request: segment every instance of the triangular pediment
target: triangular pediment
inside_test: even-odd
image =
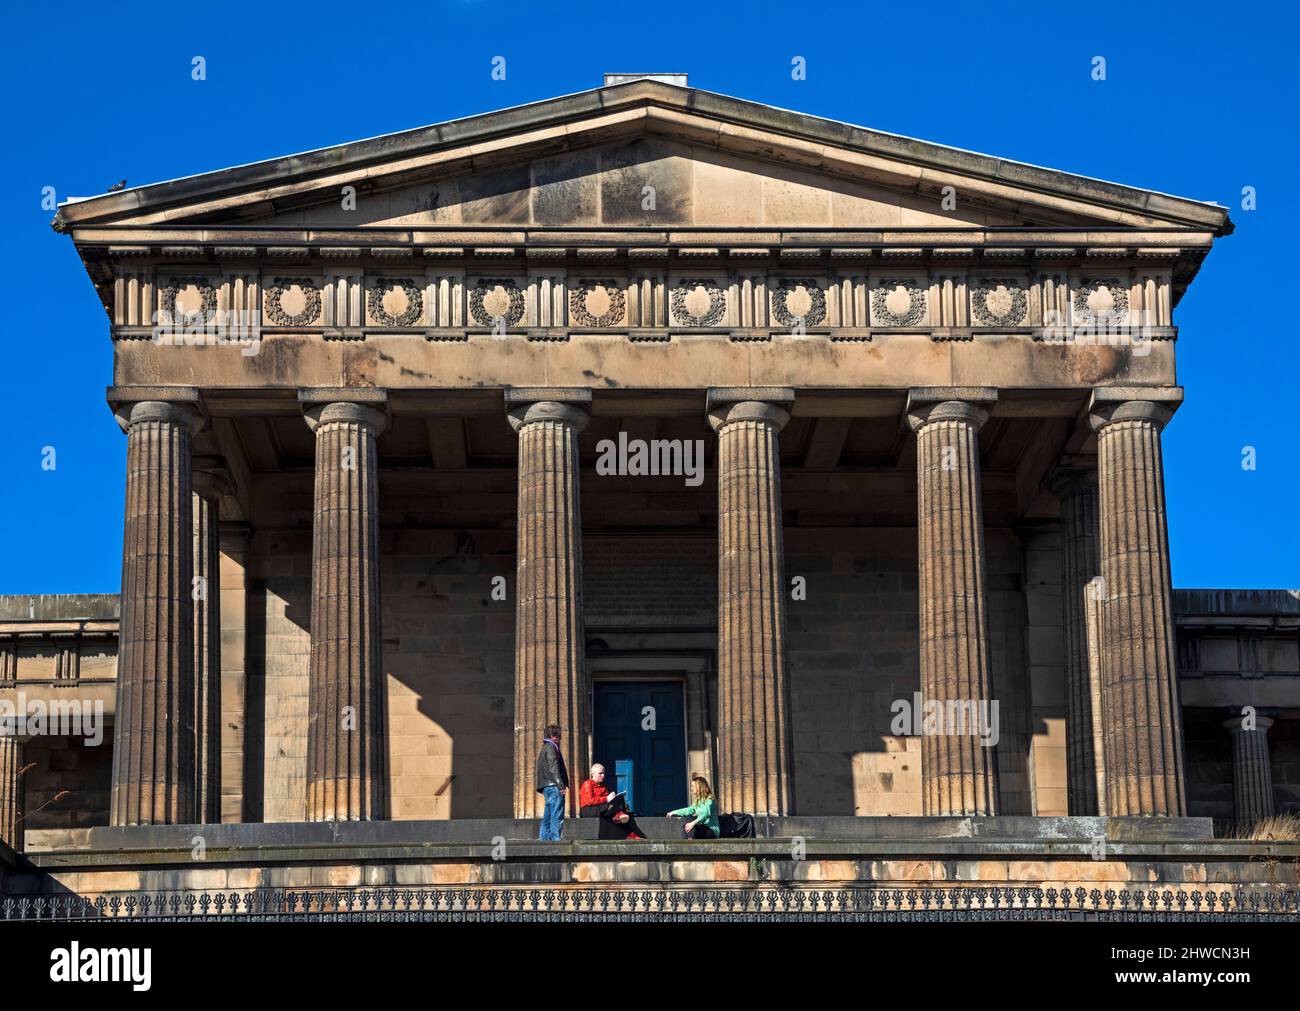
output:
[[[242,219],[243,224],[315,227],[464,225],[746,227],[922,227],[1038,224],[1022,215],[960,204],[945,211],[942,200],[688,143],[653,134],[476,172],[442,176],[385,190],[357,194],[354,204],[334,195],[314,205]]]
[[[366,227],[457,225],[908,228],[1012,226],[1227,229],[1227,212],[1222,207],[993,158],[656,81],[641,80],[420,129],[76,201],[61,206],[55,228],[101,225]]]

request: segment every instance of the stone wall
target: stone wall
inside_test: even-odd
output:
[[[392,819],[500,817],[509,813],[514,675],[514,485],[511,471],[457,473],[383,471],[381,475],[381,579],[384,668],[387,674]],[[891,704],[919,690],[917,655],[917,540],[914,526],[792,526],[786,520],[786,576],[806,579],[807,600],[789,602],[789,662],[797,810],[808,815],[907,815],[920,813],[920,741],[891,734]],[[583,488],[586,622],[589,649],[646,647],[649,642],[716,649],[716,507],[710,474],[699,488],[685,488],[680,478],[597,478],[587,471]],[[304,817],[311,534],[307,522],[309,473],[260,480],[250,558],[249,727],[266,727],[248,743],[250,818],[294,822]],[[1060,813],[1064,808],[1064,761],[1052,748],[1044,716],[1060,697],[1059,592],[1048,588],[1059,565],[1056,540],[1039,538],[1031,554],[1010,528],[987,529],[990,655],[1000,723],[1001,806],[1004,814]],[[685,675],[690,725],[703,723],[704,739],[690,741],[690,767],[709,774],[714,682]],[[811,524],[840,518],[812,511],[813,503],[829,501],[842,474],[804,474],[789,499]],[[1030,632],[1026,566],[1037,579]],[[504,577],[506,600],[493,600],[493,577]],[[1042,704],[1030,696],[1030,683],[1047,694]],[[854,484],[875,482],[876,475],[857,475]]]
[[[107,735],[101,746],[88,746],[81,737],[46,736],[29,739],[23,749],[26,833],[84,828],[107,824],[112,780],[112,749]]]

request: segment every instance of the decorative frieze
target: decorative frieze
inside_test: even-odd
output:
[[[367,293],[366,305],[369,319],[373,324],[385,327],[402,328],[420,325],[423,320],[423,294],[420,286],[412,278],[380,278],[371,280]]]
[[[771,288],[771,311],[774,324],[787,328],[798,326],[813,327],[825,324],[827,319],[826,281],[811,277],[797,278],[780,278]]]
[[[736,306],[736,315],[739,326],[753,328],[768,326],[769,319],[768,298],[769,282],[766,274],[762,273],[741,272],[735,275],[731,290],[732,303]]]
[[[472,269],[429,263],[406,277],[400,267],[367,272],[364,262],[387,249],[407,254],[416,247],[265,247],[278,255],[319,254],[319,271],[269,262],[238,264],[234,252],[258,247],[219,246],[231,255],[221,269],[161,265],[156,246],[151,254],[105,259],[114,292],[113,338],[147,340],[158,310],[180,327],[218,321],[229,311],[248,324],[322,330],[326,339],[365,339],[365,329],[491,329],[500,317],[507,326],[532,329],[790,329],[798,326],[859,331],[932,328],[935,340],[971,340],[979,330],[1033,329],[1035,339],[1048,339],[1041,329],[1051,327],[1056,340],[1071,327],[1111,330],[1143,326],[1154,341],[1175,339],[1172,313],[1180,251],[1144,247],[1141,263],[1126,249],[1129,262],[1079,267],[1084,250],[1071,247],[1012,248],[938,247],[839,248],[830,250],[835,268],[776,266],[772,258],[824,256],[824,249],[760,247],[691,247],[678,255],[718,254],[730,267],[683,266],[670,274],[661,265],[673,247],[639,247],[626,251],[630,266],[624,279],[621,269],[588,265],[589,279],[573,279],[565,262],[579,251],[567,246],[443,248],[448,254],[526,253],[528,266]],[[977,260],[1033,253],[1034,268],[979,266]],[[590,247],[582,259],[602,259],[615,247]],[[867,271],[865,261],[876,255],[891,264]],[[898,262],[928,257],[932,266]],[[865,260],[857,271],[848,261]]]
[[[436,328],[461,328],[465,326],[464,302],[464,271],[454,269],[432,269],[427,273],[425,289],[427,313],[429,325]]]
[[[870,291],[867,275],[863,273],[840,273],[833,282],[833,292],[830,301],[832,312],[831,326],[835,327],[864,329],[870,327]]]
[[[312,325],[320,319],[322,308],[321,292],[317,281],[304,277],[276,277],[265,290],[264,310],[266,323],[277,326],[300,327]]]
[[[654,328],[663,328],[667,326],[667,298],[665,280],[663,274],[656,270],[634,270],[630,279],[627,315],[629,327]]]
[[[571,325],[584,328],[607,328],[625,325],[627,304],[625,285],[621,282],[611,279],[580,278],[572,281],[568,292],[569,304],[569,320]]]
[[[1028,314],[1028,293],[1023,280],[1009,277],[986,277],[970,281],[970,311],[972,325],[986,327],[1014,327],[1026,325]]]
[[[1102,328],[1110,328],[1124,325],[1128,322],[1129,300],[1127,283],[1117,277],[1097,277],[1085,279],[1073,290],[1071,302],[1072,310],[1072,321],[1077,325],[1090,325]]]
[[[967,306],[967,277],[962,273],[934,275],[931,279],[930,296],[935,322],[942,328],[963,328],[969,326]]]
[[[159,307],[165,318],[176,325],[189,327],[203,325],[215,318],[218,305],[217,287],[210,278],[198,276],[183,276],[160,280]]]
[[[670,292],[671,326],[682,327],[718,327],[726,325],[727,311],[727,293],[719,278],[701,277],[683,277],[674,281]]]
[[[918,277],[882,277],[875,282],[871,295],[872,325],[876,327],[913,327],[923,325],[927,317],[927,288]]]
[[[120,326],[150,326],[153,320],[155,290],[154,285],[154,268],[148,264],[133,264],[119,267],[114,283],[114,324]]]
[[[468,299],[470,326],[492,328],[498,319],[503,320],[506,327],[518,326],[525,316],[525,305],[524,292],[515,278],[501,277],[479,277],[468,291]]]
[[[325,273],[323,307],[324,322],[325,327],[350,328],[361,328],[365,325],[363,275],[358,271],[337,271]]]
[[[535,268],[529,272],[525,287],[526,297],[523,325],[536,328],[563,328],[568,317],[566,272],[561,268]]]

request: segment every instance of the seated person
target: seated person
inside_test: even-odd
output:
[[[720,834],[716,803],[707,780],[699,775],[692,778],[692,790],[693,802],[691,806],[668,812],[668,817],[690,817],[683,827],[686,838],[703,839],[718,839]]]
[[[596,764],[591,767],[590,778],[581,784],[579,797],[580,817],[599,817],[598,839],[629,839],[638,840],[643,838],[632,816],[627,810],[625,798],[621,795],[610,801],[608,789],[603,785],[606,773],[602,765]]]

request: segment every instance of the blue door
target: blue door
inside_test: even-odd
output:
[[[683,684],[672,681],[595,681],[594,686],[593,762],[603,765],[607,771],[606,782],[613,789],[630,788],[629,806],[640,815],[659,816],[688,804]],[[616,777],[623,782],[614,788]]]

